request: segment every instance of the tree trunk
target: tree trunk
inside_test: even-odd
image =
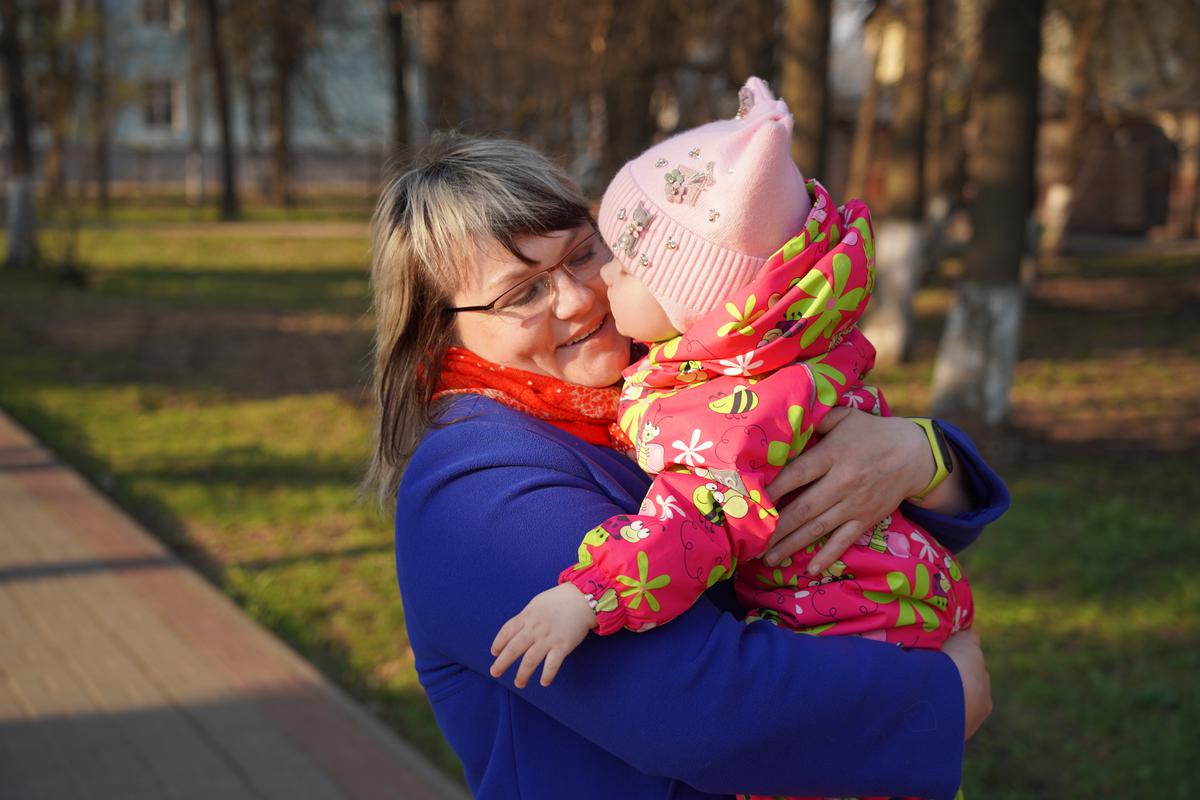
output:
[[[648,24],[653,21],[641,19],[646,6],[633,0],[604,0],[600,11],[603,29],[599,41],[603,43],[600,70],[605,112],[605,136],[602,170],[606,177],[611,177],[625,162],[649,146],[656,127],[650,108],[650,102],[660,64],[674,58],[675,41],[666,32],[668,25]],[[649,15],[661,18],[666,4],[653,5]]]
[[[48,204],[54,208],[66,202],[66,176],[70,126],[80,77],[77,51],[79,42],[73,30],[76,22],[77,10],[75,0],[60,0],[52,5],[32,5],[36,37],[46,43],[44,49],[47,84],[45,109],[48,113],[50,140],[43,160],[42,181]]]
[[[940,263],[945,255],[945,239],[955,211],[961,206],[965,172],[963,166],[963,128],[966,119],[967,93],[963,90],[973,65],[966,61],[966,55],[955,41],[960,24],[955,2],[939,2],[935,2],[929,90],[929,115],[927,119],[925,179],[926,190],[925,213],[925,264],[931,268]]]
[[[934,409],[937,414],[965,414],[995,426],[1009,418],[1009,390],[1019,347],[1019,331],[1023,308],[1023,292],[1019,283],[1022,259],[1028,252],[1027,228],[1034,182],[1040,36],[1044,0],[990,0],[985,13],[975,106],[980,137],[968,161],[969,176],[976,190],[971,209],[973,236],[965,258],[964,274],[947,322],[933,378]]]
[[[208,51],[207,40],[206,9],[197,3],[189,3],[186,7],[186,21],[185,28],[188,53],[188,66],[186,80],[188,141],[185,159],[185,196],[189,206],[198,207],[203,205],[206,191],[204,171],[204,143],[203,139],[205,112],[203,85]]]
[[[1200,227],[1198,216],[1200,212],[1200,111],[1190,110],[1175,113],[1175,139],[1180,152],[1171,192],[1167,229],[1168,235],[1180,238],[1195,237]]]
[[[824,176],[829,120],[828,58],[833,4],[828,0],[785,0],[783,26],[780,95],[788,104],[795,118],[792,147],[793,159],[806,177]]]
[[[33,189],[33,157],[31,143],[31,114],[24,74],[24,56],[19,35],[20,17],[17,0],[0,0],[0,55],[4,63],[10,120],[10,150],[11,168],[7,191],[7,219],[8,249],[6,265],[12,267],[33,266],[37,256],[35,234],[36,228]]]
[[[877,350],[876,365],[892,365],[908,357],[913,334],[913,297],[926,268],[926,233],[924,226],[925,131],[928,108],[929,64],[928,52],[932,41],[933,9],[931,0],[906,0],[903,9],[905,28],[904,76],[898,90],[886,183],[887,216],[879,226],[876,238],[876,283],[870,311],[862,328]]]
[[[1091,96],[1093,85],[1091,63],[1094,45],[1108,15],[1111,0],[1092,0],[1087,7],[1075,41],[1072,57],[1072,72],[1066,116],[1066,139],[1060,173],[1048,188],[1043,210],[1043,236],[1039,247],[1044,254],[1055,255],[1061,252],[1066,230],[1073,209],[1087,132],[1087,103]]]
[[[924,174],[926,119],[928,110],[929,66],[928,52],[932,42],[932,27],[934,19],[932,0],[906,0],[903,7],[905,38],[904,76],[898,90],[893,123],[892,147],[889,157],[886,189],[889,218],[919,222],[924,216]]]
[[[779,14],[778,3],[774,0],[744,0],[730,7],[725,22],[728,34],[729,80],[732,85],[739,87],[751,76],[757,76],[770,83],[774,82],[776,70],[776,56],[779,38],[776,24]]]
[[[270,125],[273,172],[272,196],[275,201],[290,208],[294,203],[292,180],[291,128],[291,89],[298,63],[300,42],[297,28],[301,21],[294,18],[298,12],[281,0],[272,3],[271,38],[271,63],[272,69],[270,93],[271,118]]]
[[[289,101],[291,77],[283,68],[278,67],[272,82],[272,104],[271,127],[273,178],[273,200],[289,208],[294,205],[291,168],[290,107]]]
[[[255,79],[252,66],[247,65],[241,77],[241,83],[246,105],[246,141],[245,152],[247,157],[244,163],[248,172],[249,185],[254,186],[257,193],[261,196],[268,196],[270,189],[270,182],[267,168],[264,162],[264,138],[262,128],[262,105],[260,99],[259,86]]]
[[[93,156],[97,196],[102,217],[107,220],[110,213],[110,130],[111,126],[108,19],[105,3],[99,0],[94,2],[92,12],[96,18],[96,43],[94,73],[92,118],[95,131],[94,152]]]
[[[431,130],[454,128],[459,122],[459,89],[455,67],[456,43],[456,8],[453,0],[426,0],[421,6],[422,25],[420,31],[422,38],[422,50],[425,58]]]
[[[880,83],[878,76],[879,71],[882,33],[868,22],[868,27],[864,34],[865,49],[871,61],[871,67],[864,94],[859,106],[851,152],[848,178],[845,194],[846,199],[863,198],[866,187],[874,143]]]
[[[404,29],[403,0],[384,0],[392,73],[393,150],[398,151],[406,145],[410,139],[405,79],[408,56]]]
[[[240,214],[237,177],[235,144],[233,138],[226,57],[220,34],[221,29],[219,0],[205,0],[210,64],[212,71],[214,95],[220,128],[221,144],[222,195],[220,215],[222,220],[232,221],[238,219]]]

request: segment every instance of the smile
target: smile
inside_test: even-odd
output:
[[[580,344],[588,340],[603,328],[608,319],[608,315],[606,313],[593,329],[587,331],[581,335],[561,345],[561,347],[572,347]]]

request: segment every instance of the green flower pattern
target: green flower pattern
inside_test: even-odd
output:
[[[820,270],[812,270],[797,284],[809,297],[794,304],[787,311],[788,319],[798,318],[812,320],[807,324],[799,344],[807,349],[820,335],[830,339],[841,327],[844,315],[857,309],[865,298],[866,289],[861,287],[850,291],[847,286],[852,268],[851,259],[843,253],[835,253],[832,258],[833,278],[832,284]]]
[[[765,313],[766,309],[756,309],[756,296],[752,294],[747,297],[744,310],[731,303],[726,303],[725,308],[733,319],[733,321],[722,326],[717,330],[717,335],[722,337],[727,336],[735,332],[749,336],[754,334],[753,323]]]
[[[864,595],[867,599],[883,604],[898,602],[899,614],[895,626],[900,627],[915,624],[919,616],[925,632],[932,632],[938,628],[937,613],[928,601],[931,594],[931,583],[930,574],[924,564],[917,564],[915,571],[915,581],[911,586],[906,575],[900,571],[888,573],[886,579],[890,592],[864,591]]]
[[[846,376],[840,371],[832,366],[825,364],[824,361],[828,353],[809,359],[806,363],[812,373],[815,386],[817,390],[818,400],[821,404],[832,407],[837,403],[838,395],[838,389],[846,384]]]
[[[793,573],[785,577],[783,570],[792,565],[792,559],[789,557],[780,562],[779,566],[775,568],[768,574],[757,572],[755,578],[769,589],[797,589],[799,577]]]
[[[650,609],[655,612],[660,611],[660,604],[650,590],[663,588],[669,585],[671,581],[671,576],[667,574],[661,574],[652,579],[648,580],[649,567],[648,562],[648,557],[645,550],[639,550],[636,559],[639,574],[637,579],[624,575],[617,576],[616,581],[630,588],[620,593],[621,598],[634,597],[629,603],[629,608],[636,610],[640,607],[643,598],[645,598]]]
[[[787,418],[793,432],[793,436],[790,442],[778,441],[769,442],[767,455],[769,464],[776,466],[782,466],[787,463],[789,459],[803,450],[813,433],[813,426],[806,426],[804,422],[805,407],[800,405],[791,405],[787,411]]]

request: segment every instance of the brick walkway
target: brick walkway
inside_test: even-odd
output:
[[[0,412],[0,798],[391,798],[441,800],[466,796],[405,744],[273,636],[244,616],[234,605]]]

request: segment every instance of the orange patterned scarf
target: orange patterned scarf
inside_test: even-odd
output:
[[[568,383],[552,377],[492,363],[463,348],[450,346],[443,360],[439,384],[433,397],[435,401],[447,396],[462,394],[479,394],[545,421],[592,444],[626,450],[630,444],[616,423],[619,389],[613,387],[591,388]]]

